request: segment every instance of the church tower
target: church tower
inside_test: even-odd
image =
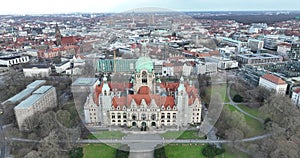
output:
[[[58,25],[56,22],[55,31],[56,45],[58,46],[62,44],[61,40],[62,42],[62,36]]]

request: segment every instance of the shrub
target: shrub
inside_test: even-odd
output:
[[[233,99],[234,102],[240,102],[238,103],[243,102],[243,97],[238,94],[234,96]]]
[[[225,149],[220,149],[218,148],[214,145],[207,145],[207,146],[203,148],[202,153],[203,155],[207,157],[212,158],[225,152]]]
[[[83,148],[81,147],[76,147],[78,148],[74,148],[69,151],[69,154],[70,158],[83,158]]]
[[[154,150],[154,158],[167,158],[165,153],[164,146],[160,145]]]
[[[116,152],[116,158],[128,158],[129,156],[129,146],[127,145],[122,145],[124,146],[119,147]]]

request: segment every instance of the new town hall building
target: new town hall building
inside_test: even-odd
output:
[[[84,111],[84,115],[85,123],[92,126],[94,125],[109,126],[117,126],[157,128],[170,126],[177,127],[183,127],[189,124],[201,123],[201,101],[198,95],[198,90],[191,83],[185,82],[183,78],[181,77],[179,82],[161,82],[160,78],[156,77],[154,72],[152,60],[148,57],[140,57],[135,64],[135,71],[127,82],[120,82],[108,81],[106,76],[92,84],[94,91],[88,96],[83,109]]]

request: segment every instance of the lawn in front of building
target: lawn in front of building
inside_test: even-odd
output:
[[[115,158],[116,154],[116,148],[109,146],[105,144],[88,144],[83,146],[83,154],[84,154],[83,158]]]
[[[202,153],[202,151],[205,146],[206,145],[200,144],[170,144],[165,146],[165,152],[167,157],[170,158],[206,158]],[[225,146],[225,153],[220,155],[216,156],[216,158],[248,158],[248,156],[247,155],[243,153],[238,151],[232,152]]]
[[[88,136],[88,139],[119,139],[123,137],[124,136],[126,135],[120,131],[100,131],[98,132],[93,133]]]
[[[186,130],[188,131],[169,131],[165,133],[161,134],[160,135],[166,139],[204,139],[206,138],[200,137],[198,136],[198,132],[196,131]]]

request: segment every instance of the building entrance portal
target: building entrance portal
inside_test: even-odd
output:
[[[137,123],[136,122],[132,122],[132,126],[137,126]]]

